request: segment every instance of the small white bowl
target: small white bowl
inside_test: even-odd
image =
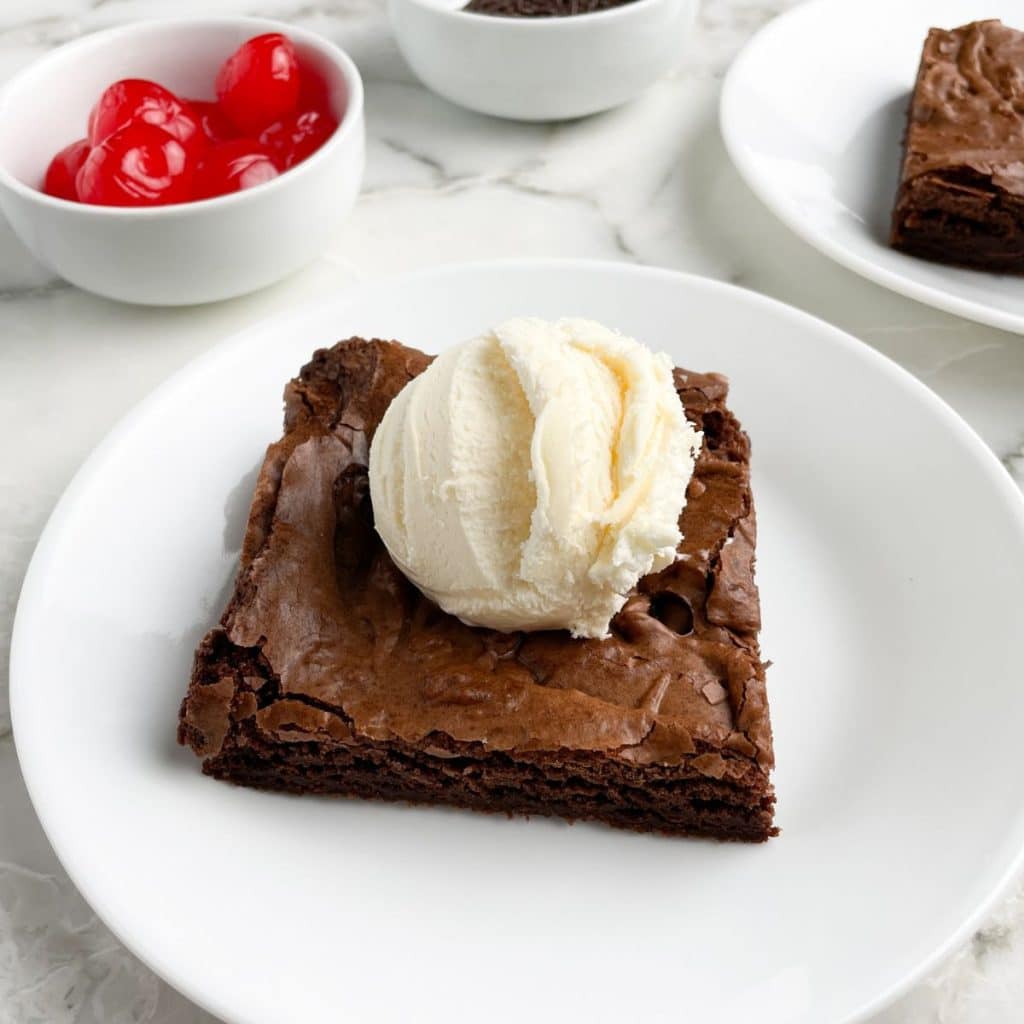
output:
[[[637,96],[678,63],[685,40],[695,18],[698,0],[636,0],[595,13],[539,18],[499,16],[462,11],[466,0],[388,0],[389,15],[400,49],[416,75],[431,89],[452,102],[482,113],[525,121],[547,121],[574,118],[613,108]]]
[[[267,19],[229,18],[153,20],[100,32],[59,48],[17,75],[0,94],[0,206],[17,235],[40,261],[76,286],[117,300],[148,305],[181,305],[219,300],[253,291],[296,271],[319,255],[353,206],[361,185],[365,149],[362,81],[353,61],[335,45],[314,33]],[[216,71],[225,58],[246,39],[267,32],[284,32],[294,43],[304,65],[314,68],[326,81],[332,106],[342,119],[338,130],[309,159],[271,181],[245,191],[198,202],[146,208],[122,208],[81,204],[50,197],[39,190],[48,162],[57,151],[85,134],[87,114],[107,84],[133,76],[155,80],[185,98],[212,99]]]

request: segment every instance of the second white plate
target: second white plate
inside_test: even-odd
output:
[[[1024,721],[1018,637],[1024,612],[1024,501],[994,455],[943,403],[911,376],[846,334],[788,307],[716,282],[624,265],[543,262],[461,266],[369,285],[255,326],[180,372],[125,420],[83,467],[48,524],[24,583],[12,651],[11,691],[18,755],[39,817],[72,879],[117,935],[168,980],[228,1022],[262,1024],[607,1021],[836,1024],[875,1010],[965,937],[1016,867],[1024,839],[1019,747]],[[423,808],[266,794],[211,781],[173,736],[195,644],[222,610],[231,582],[257,465],[281,427],[281,388],[317,347],[354,333],[398,338],[432,353],[520,313],[592,316],[667,351],[680,364],[731,375],[731,404],[753,437],[765,651],[776,743],[779,837],[763,846],[728,845]]]
[[[1015,0],[818,0],[798,7],[772,21],[748,45],[733,64],[725,82],[721,104],[721,127],[726,145],[742,177],[767,206],[799,236],[841,264],[890,289],[949,312],[1018,333],[1024,333],[1024,278],[985,273],[935,264],[899,253],[887,246],[889,221],[897,187],[907,109],[924,41],[930,27],[950,28],[984,18],[1000,18],[1009,25],[1024,29],[1024,5]]]

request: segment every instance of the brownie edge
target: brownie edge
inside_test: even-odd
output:
[[[370,440],[391,399],[431,361],[400,343],[351,339],[317,353],[285,390],[285,433],[267,452],[256,486],[234,592],[220,622],[201,643],[179,719],[178,740],[196,751],[210,776],[260,788],[454,805],[481,810],[593,819],[628,829],[760,841],[774,834],[771,730],[758,637],[760,610],[754,575],[756,523],[749,479],[749,441],[726,405],[727,382],[717,375],[676,370],[675,384],[688,417],[704,435],[680,524],[684,538],[673,566],[643,578],[613,621],[610,640],[577,640],[562,632],[505,634],[467,626],[430,603],[394,566],[373,528],[366,469]]]

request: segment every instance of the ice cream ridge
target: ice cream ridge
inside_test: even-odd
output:
[[[566,629],[576,637],[606,638],[611,620],[641,576],[671,564],[681,537],[678,523],[702,437],[687,420],[673,385],[670,358],[600,324],[582,319],[545,320],[522,317],[504,322],[487,333],[448,349],[394,398],[372,440],[368,475],[376,528],[394,562],[414,584],[445,611],[472,625],[504,631]]]

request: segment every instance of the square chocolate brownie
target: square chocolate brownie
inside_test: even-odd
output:
[[[991,19],[950,30],[932,29],[927,37],[911,102],[900,183],[892,221],[891,244],[896,248],[927,259],[1000,272],[1024,273],[1024,34]]]
[[[203,758],[204,772],[239,784],[277,790],[454,805],[479,810],[593,819],[629,829],[761,841],[773,835],[772,739],[759,644],[760,610],[754,578],[755,518],[749,478],[749,441],[725,404],[728,383],[721,376],[676,370],[676,389],[688,417],[704,435],[680,524],[683,538],[674,564],[642,579],[612,623],[610,639],[574,639],[566,632],[503,633],[467,625],[436,607],[396,569],[374,529],[367,477],[369,443],[390,401],[431,362],[427,355],[394,342],[351,339],[319,352],[286,388],[285,434],[267,452],[253,499],[235,590],[220,623],[201,642],[180,716],[178,738]]]

